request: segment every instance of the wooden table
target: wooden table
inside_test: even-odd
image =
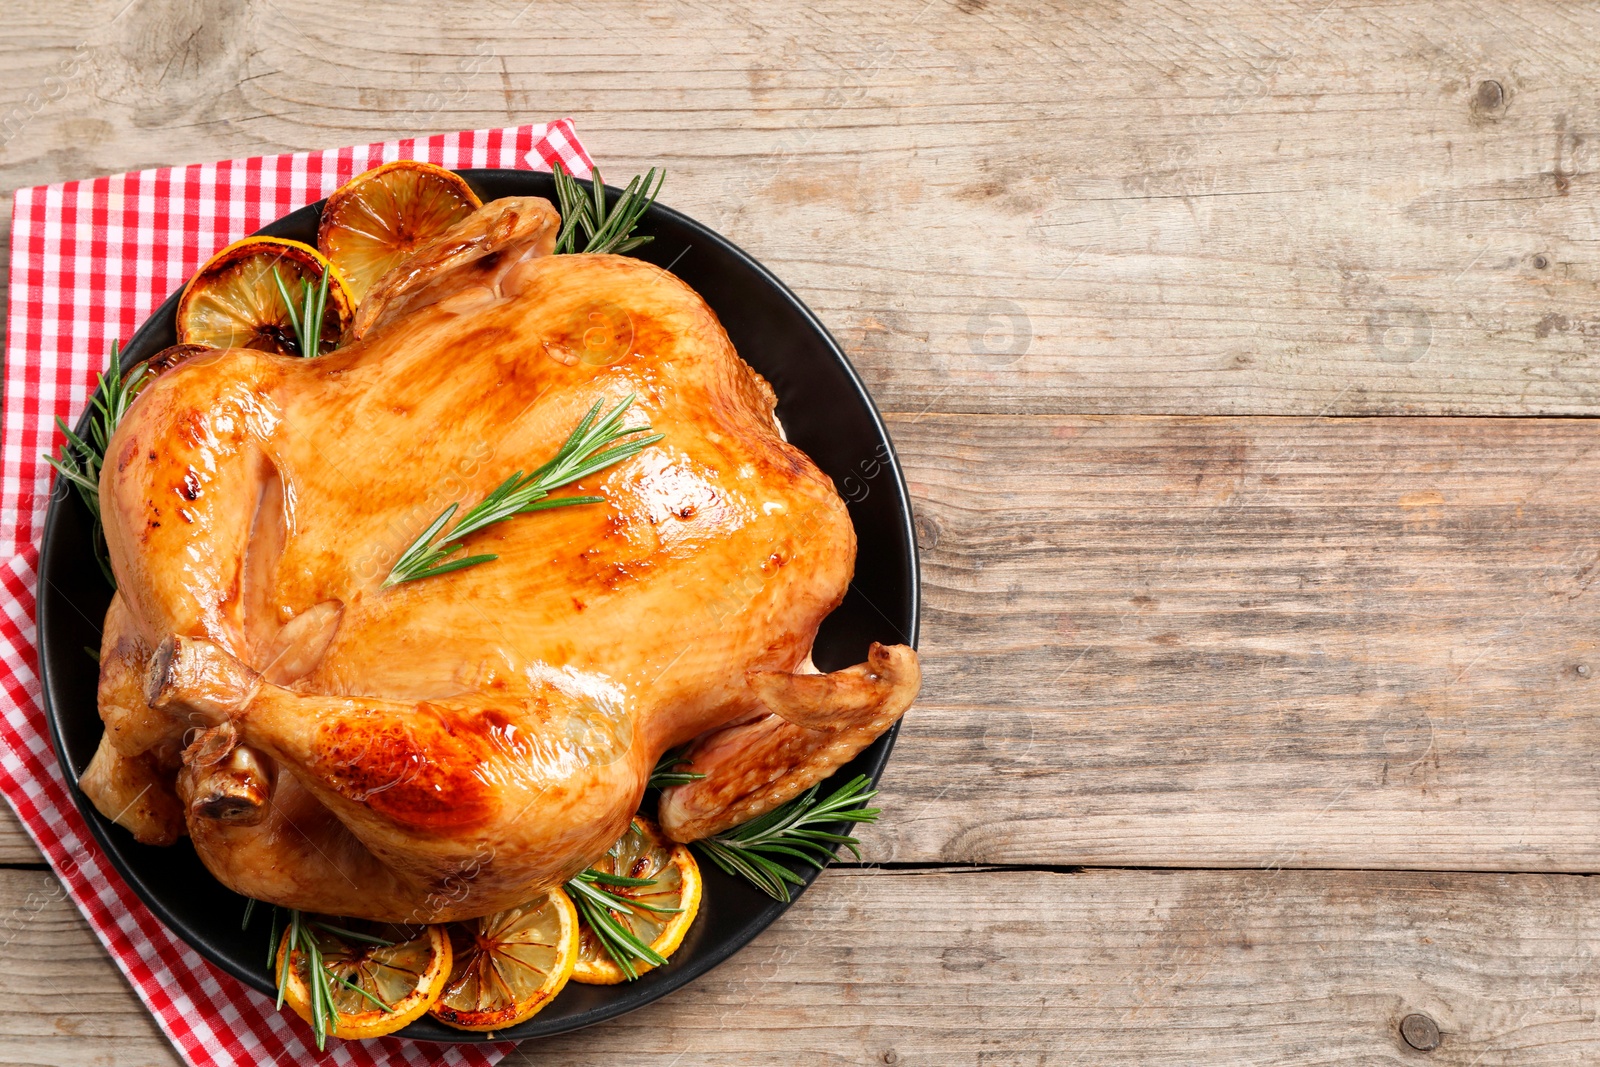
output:
[[[146,0],[0,0],[0,186],[569,115],[611,177],[665,163],[668,203],[716,226],[791,283],[841,339],[887,415],[916,499],[926,601],[926,686],[885,777],[885,820],[867,836],[867,865],[836,868],[754,945],[688,990],[616,1023],[525,1049],[512,1063],[739,1064],[1579,1064],[1600,1060],[1600,826],[1600,538],[1600,415],[1599,10],[1592,3],[1077,2],[1047,13],[1013,0],[585,4]],[[176,1059],[13,822],[0,841],[0,1062],[168,1065]]]

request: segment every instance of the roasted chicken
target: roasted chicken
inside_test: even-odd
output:
[[[623,832],[662,753],[681,745],[703,780],[665,790],[659,821],[680,842],[716,833],[783,803],[851,758],[906,711],[920,685],[917,657],[908,647],[873,645],[861,666],[818,675],[808,657],[820,623],[842,600],[853,571],[856,535],[832,481],[781,435],[769,386],[737,354],[705,301],[675,276],[632,257],[551,254],[560,219],[545,200],[496,200],[384,276],[360,306],[349,345],[314,360],[250,350],[184,352],[139,395],[110,442],[100,487],[105,531],[118,589],[105,621],[99,696],[106,735],[81,785],[100,810],[146,842],[168,844],[187,832],[204,863],[229,888],[263,901],[312,911],[384,920],[431,921],[477,916],[520,903],[591,865]],[[666,435],[636,456],[561,491],[602,497],[604,502],[525,515],[470,535],[468,551],[497,555],[492,563],[385,587],[392,563],[447,504],[476,502],[513,472],[539,467],[598,399],[608,409],[632,395],[628,418]]]

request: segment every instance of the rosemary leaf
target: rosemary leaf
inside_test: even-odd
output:
[[[289,294],[288,289],[276,265],[274,265],[272,272],[278,290],[286,311],[289,317],[291,330],[295,336],[297,348],[303,356],[305,351],[299,347],[303,336],[300,323],[300,317],[296,309],[295,302]]]
[[[362,988],[347,977],[341,976],[338,981],[345,987],[359,994],[382,1010],[392,1013],[395,1009],[377,996]]]
[[[300,942],[300,914],[298,910],[290,909],[289,916],[289,936],[287,948],[278,975],[276,1008],[281,1010],[285,999],[290,969],[293,964],[293,954]]]
[[[381,938],[361,933],[320,921],[315,921],[311,924],[325,931],[346,939],[374,945],[381,947],[393,947],[395,942]]]
[[[306,925],[301,923],[302,951],[307,967],[307,981],[310,988],[313,1029],[319,1051],[324,1050],[326,1046],[330,1006],[328,1002],[330,992],[320,947]],[[333,1022],[335,1032],[337,1023],[335,1014]]]
[[[655,884],[655,880],[650,878],[637,878],[598,871],[591,868],[587,872],[588,880],[597,885],[610,886],[625,888],[636,888]]]
[[[278,947],[281,939],[280,908],[272,907],[272,921],[268,944],[267,969],[270,974],[275,965]]]

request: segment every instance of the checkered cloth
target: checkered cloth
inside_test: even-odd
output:
[[[113,340],[126,341],[157,305],[218,248],[330,192],[357,173],[394,159],[415,158],[454,168],[548,168],[557,159],[574,174],[588,175],[591,163],[569,121],[459,133],[346,148],[160,169],[19,190],[14,200],[0,486],[0,608],[0,789],[110,954],[184,1058],[192,1065],[339,1064],[354,1067],[439,1064],[488,1067],[510,1050],[512,1044],[436,1046],[392,1038],[345,1042],[331,1039],[327,1052],[317,1054],[309,1026],[207,962],[160,923],[111,867],[76,809],[49,742],[42,710],[34,625],[36,570],[51,477],[41,454],[61,446],[53,418],[60,414],[71,426],[84,408]]]

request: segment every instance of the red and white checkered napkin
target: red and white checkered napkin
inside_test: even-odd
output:
[[[62,444],[53,419],[59,414],[71,425],[82,411],[113,340],[126,341],[157,305],[218,248],[330,192],[357,173],[391,160],[413,157],[449,167],[548,169],[556,159],[576,175],[588,175],[591,163],[568,119],[547,124],[475,131],[338,149],[154,170],[19,190],[14,202],[0,484],[0,578],[0,789],[11,804],[101,940],[184,1058],[194,1066],[323,1063],[355,1067],[438,1064],[489,1067],[511,1049],[511,1044],[434,1047],[396,1038],[330,1043],[326,1053],[317,1054],[308,1026],[207,962],[160,923],[111,868],[76,809],[49,743],[41,705],[34,613],[39,542],[50,488],[49,469],[40,456]]]

